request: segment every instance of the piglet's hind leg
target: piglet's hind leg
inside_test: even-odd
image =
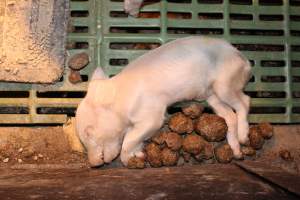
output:
[[[250,97],[246,95],[242,92],[241,93],[240,91],[239,96],[241,100],[239,106],[240,107],[236,107],[238,115],[238,138],[240,143],[242,144],[246,144],[249,139],[248,138],[249,130],[249,126],[247,116],[249,111],[250,103]]]
[[[237,116],[229,106],[221,101],[216,95],[211,95],[207,100],[207,101],[212,108],[213,108],[216,113],[216,114],[225,119],[226,123],[228,127],[227,138],[228,143],[233,151],[235,157],[237,158],[241,158],[242,154],[240,149],[240,145],[238,140],[237,127]]]

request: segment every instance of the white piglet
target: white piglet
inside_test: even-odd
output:
[[[82,142],[87,149],[89,161],[92,166],[96,166],[111,162],[121,151],[121,160],[125,166],[132,156],[143,157],[143,142],[154,135],[163,124],[166,108],[173,103],[185,100],[206,100],[218,115],[224,118],[228,126],[227,140],[233,151],[236,158],[241,158],[240,144],[248,141],[248,123],[247,118],[249,107],[250,98],[243,93],[243,89],[250,77],[251,68],[247,59],[236,49],[224,40],[195,36],[175,40],[149,52],[138,58],[127,66],[117,75],[112,78],[107,78],[100,68],[95,71],[88,88],[87,94],[78,107],[76,118],[77,131]]]

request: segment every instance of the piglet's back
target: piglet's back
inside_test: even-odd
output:
[[[134,95],[139,95],[138,93],[142,92],[148,95],[155,96],[162,99],[167,99],[167,104],[189,99],[205,99],[209,94],[208,89],[216,78],[219,71],[228,71],[223,69],[219,70],[224,67],[223,63],[227,60],[234,59],[239,53],[237,50],[224,40],[210,38],[198,36],[194,36],[175,40],[149,52],[138,58],[125,67],[123,71],[119,75],[115,77],[120,84],[124,91],[133,91]],[[139,91],[136,87],[140,87]],[[231,67],[229,65],[225,67]],[[203,96],[198,96],[200,94]]]
[[[161,73],[167,76],[170,72],[175,70],[180,72],[187,71],[192,71],[194,72],[199,71],[199,73],[206,73],[210,70],[215,67],[220,63],[227,57],[234,56],[238,51],[228,43],[225,40],[204,37],[200,36],[193,36],[175,40],[164,45],[147,53],[133,61],[127,66],[122,70],[121,74],[134,73],[140,72],[143,73],[149,73],[149,75]],[[190,69],[195,67],[199,69],[195,69]]]

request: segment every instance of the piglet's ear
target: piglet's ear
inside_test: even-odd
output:
[[[106,75],[101,67],[97,67],[93,73],[91,80],[99,80],[108,79],[108,76]]]
[[[87,95],[87,98],[96,106],[98,105],[107,106],[107,107],[113,104],[115,99],[116,93],[116,88],[113,81],[110,79],[106,79],[108,80],[98,80],[90,82]]]

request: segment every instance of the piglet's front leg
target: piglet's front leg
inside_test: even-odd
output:
[[[146,117],[140,118],[144,120],[142,120],[134,124],[133,126],[124,137],[121,153],[121,160],[124,165],[127,166],[128,160],[133,157],[135,156],[141,158],[145,157],[144,156],[143,149],[143,142],[147,139],[153,136],[160,127],[162,126],[164,118],[164,113],[165,111],[166,110],[162,109],[157,112],[153,114],[146,112],[144,113],[149,113],[144,115]]]

